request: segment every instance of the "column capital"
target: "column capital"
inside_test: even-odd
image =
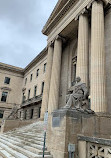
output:
[[[57,40],[61,39],[64,43],[66,40],[65,38],[59,35],[56,36],[54,41]]]
[[[109,0],[91,0],[86,7],[81,10],[76,16],[75,19],[75,21],[78,20],[80,15],[85,13],[86,15],[88,12],[88,10],[92,5],[95,1],[101,1],[105,6],[108,5],[109,2],[111,5],[111,1],[110,3]]]
[[[109,1],[107,0],[91,0],[89,4],[87,5],[87,9],[89,9],[95,1],[98,2],[100,2],[104,4],[105,6],[108,5]]]
[[[88,15],[88,11],[87,8],[83,8],[79,14],[75,17],[75,21],[78,20],[79,20],[79,16],[85,14],[83,15]]]
[[[50,46],[53,47],[54,47],[54,44],[55,40],[62,40],[62,42],[65,42],[67,40],[65,38],[59,35],[58,35],[54,38],[55,39],[47,44],[47,50]]]
[[[47,49],[50,47],[54,47],[54,41],[52,41],[47,44]]]

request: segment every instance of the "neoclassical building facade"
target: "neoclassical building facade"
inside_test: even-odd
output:
[[[110,18],[111,20],[110,4],[111,2],[106,0],[97,0],[99,1],[91,0],[82,0],[78,1],[58,1],[58,2],[55,8],[47,22],[42,31],[44,34],[48,36],[48,61],[46,81],[44,92],[43,101],[42,103],[43,113],[48,109],[49,114],[54,110],[59,108],[65,105],[65,97],[69,88],[71,87],[71,83],[74,79],[74,75],[80,76],[82,80],[87,86],[89,90],[89,94],[91,102],[91,109],[97,112],[110,112],[111,109],[110,104],[111,85],[110,78],[110,72],[109,68],[111,60],[110,50],[111,52],[110,43],[111,39],[110,32]]]
[[[68,144],[73,144],[75,148],[75,157],[78,158],[78,150],[79,152],[79,158],[91,158],[96,156],[106,158],[111,157],[111,133],[110,125],[111,121],[111,67],[110,69],[111,61],[111,0],[58,0],[57,4],[45,25],[42,31],[42,33],[48,37],[46,48],[24,69],[18,68],[0,63],[0,85],[1,83],[0,91],[1,99],[0,106],[0,110],[9,109],[8,104],[12,102],[10,109],[11,109],[15,103],[18,107],[18,119],[25,120],[41,118],[43,121],[45,112],[48,112],[47,143],[48,150],[50,151],[54,158],[68,158]],[[94,115],[80,114],[82,113],[70,109],[66,110],[62,108],[66,105],[66,102],[68,93],[73,88],[75,79],[78,75],[81,78],[82,82],[86,84],[89,94],[90,107],[95,113]],[[10,78],[10,84],[5,85],[7,78]],[[5,98],[3,97],[9,95],[7,102],[3,103]],[[12,76],[14,76],[13,84],[11,84]],[[11,98],[17,98],[14,100],[9,100],[11,94]]]

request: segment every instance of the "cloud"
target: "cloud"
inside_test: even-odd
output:
[[[1,34],[0,43],[0,62],[2,62],[13,65],[17,66],[24,67],[45,47],[47,43],[46,38],[46,36],[42,35],[41,31],[46,22],[54,7],[57,2],[57,0],[39,0],[41,1],[35,0],[0,0],[0,36]]]

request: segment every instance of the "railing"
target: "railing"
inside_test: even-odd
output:
[[[32,103],[39,102],[42,100],[42,94],[37,96],[36,96],[30,99],[26,100],[22,102],[21,107],[28,105]]]
[[[80,152],[79,158],[87,158],[85,157],[90,158],[111,158],[111,139],[99,138],[94,137],[78,136],[78,138],[79,142],[78,140],[79,146],[78,145],[79,149],[79,154]],[[81,146],[80,144],[81,142]],[[86,152],[83,152],[84,151]]]

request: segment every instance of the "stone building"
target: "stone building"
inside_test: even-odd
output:
[[[17,105],[18,109],[18,118],[22,120],[27,119],[36,119],[40,117],[41,108],[41,104],[44,86],[46,66],[47,62],[47,49],[45,48],[36,58],[23,69],[12,66],[6,64],[0,63],[0,103],[1,117],[2,117],[6,118],[10,113],[14,105]]]
[[[48,150],[50,150],[54,156],[59,158],[68,157],[68,146],[71,142],[71,144],[75,145],[75,157],[85,158],[100,157],[111,157],[111,144],[105,143],[106,139],[110,139],[107,141],[111,142],[110,137],[110,133],[107,131],[111,131],[107,123],[110,118],[111,108],[110,101],[111,103],[111,70],[110,66],[111,62],[111,6],[111,0],[63,0],[59,0],[50,17],[49,18],[42,31],[44,34],[48,36],[48,43],[47,70],[45,83],[44,92],[42,103],[42,107],[41,118],[44,114],[44,111],[48,111],[49,116],[48,119],[47,142]],[[89,91],[90,105],[91,109],[95,111],[95,115],[94,116],[83,114],[81,114],[70,109],[61,109],[66,105],[66,101],[67,95],[70,90],[73,86],[72,82],[74,82],[75,76],[81,77],[83,83],[86,83]],[[79,150],[79,156],[77,153]]]
[[[19,87],[19,91],[17,91],[19,98],[19,102],[14,103],[21,105],[18,109],[18,118],[23,119],[41,118],[43,120],[45,112],[48,111],[47,143],[48,150],[50,151],[54,158],[67,158],[69,153],[68,150],[68,145],[72,145],[74,150],[72,153],[77,158],[91,158],[100,157],[107,158],[111,157],[111,127],[109,126],[111,122],[111,104],[110,106],[111,98],[111,67],[110,69],[111,61],[111,0],[59,0],[47,22],[42,30],[43,34],[48,36],[47,47],[23,70],[9,66],[2,64],[3,70],[0,71],[4,74],[3,78],[0,82],[4,83],[4,77],[9,77],[8,72],[13,73],[19,76],[18,79],[21,81],[16,83]],[[90,108],[95,111],[95,115],[90,115],[69,109],[62,108],[66,105],[66,99],[69,91],[73,88],[73,84],[76,76],[81,77],[82,82],[86,84],[89,92],[90,104]],[[7,87],[9,92],[13,88],[3,85],[0,91],[5,92],[3,89]],[[13,68],[15,72],[11,72],[12,68]],[[7,108],[8,104],[4,106]],[[47,62],[47,68],[45,67]],[[38,76],[39,72],[41,76]],[[8,67],[10,67],[10,71]],[[2,111],[2,103],[1,106]]]
[[[8,116],[10,112],[13,107],[14,103],[15,104],[19,107],[21,103],[22,99],[21,100],[22,96],[22,92],[21,94],[22,91],[23,77],[23,69],[9,65],[1,63],[0,64],[0,111],[2,115],[0,116],[2,117],[6,117]]]

